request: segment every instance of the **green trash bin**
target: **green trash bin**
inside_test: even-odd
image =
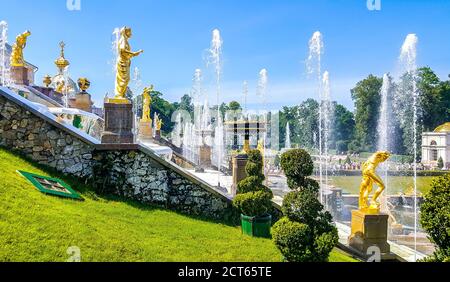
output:
[[[271,238],[270,229],[271,231],[272,216],[270,215],[263,216],[257,217],[251,217],[241,214],[241,219],[242,233],[253,237]]]

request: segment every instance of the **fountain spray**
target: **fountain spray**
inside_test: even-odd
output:
[[[317,75],[318,91],[319,103],[321,106],[323,100],[322,93],[322,83],[321,62],[321,58],[323,54],[324,45],[323,42],[322,35],[319,31],[315,31],[313,35],[309,42],[309,55],[307,59],[306,63],[308,74],[313,74],[315,71]],[[319,151],[319,168],[320,190],[320,200],[323,204],[323,145],[322,141],[323,137],[323,115],[322,108],[323,107],[319,106],[319,144],[318,143]]]
[[[408,34],[401,48],[400,61],[405,67],[407,72],[412,75],[412,93],[411,93],[413,101],[413,138],[414,160],[413,164],[414,176],[414,240],[415,256],[415,260],[417,260],[417,237],[418,221],[417,198],[417,156],[418,152],[417,143],[417,135],[418,113],[418,102],[417,79],[417,66],[416,62],[417,54],[417,49],[418,37],[414,34]]]
[[[1,21],[0,24],[0,55],[1,83],[4,87],[9,85],[7,75],[7,68],[8,70],[7,61],[6,49],[7,37],[8,25],[6,21]]]
[[[222,44],[223,44],[220,33],[219,29],[214,29],[212,32],[212,39],[210,48],[209,53],[210,53],[209,60],[208,64],[213,64],[215,72],[216,80],[217,109],[217,130],[223,129],[221,125],[220,100],[220,93],[221,91],[220,84],[222,72]],[[223,140],[216,140],[220,143],[215,145],[218,146],[218,186],[220,189],[220,173],[222,158],[222,146]],[[218,135],[223,136],[222,133]]]
[[[266,69],[262,69],[259,74],[259,78],[258,85],[257,95],[261,97],[262,104],[263,108],[263,113],[265,125],[267,128],[267,121],[266,100],[267,95],[268,77],[268,73]],[[266,174],[266,169],[265,162],[266,158],[265,156],[266,140],[267,134],[267,130],[268,129],[264,130],[263,143],[263,166],[265,176]],[[268,177],[266,177],[266,181],[268,181]]]

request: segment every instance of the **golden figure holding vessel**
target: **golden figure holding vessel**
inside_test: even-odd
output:
[[[380,207],[379,198],[381,194],[385,189],[385,186],[382,179],[376,174],[376,169],[378,165],[386,161],[390,157],[390,153],[386,151],[379,151],[374,154],[363,164],[362,169],[363,180],[360,186],[359,209],[364,212],[371,214],[378,214],[380,211]],[[373,195],[369,206],[369,196],[373,189],[374,184],[378,186],[378,188]]]
[[[23,51],[26,46],[27,42],[27,38],[31,35],[31,32],[27,30],[23,33],[19,35],[16,37],[16,41],[12,47],[12,51],[11,55],[10,64],[13,67],[23,67],[25,66],[25,62],[23,54]]]
[[[153,91],[154,87],[152,84],[150,87],[145,87],[143,91],[142,98],[143,96],[143,111],[142,115],[141,122],[149,122],[151,123],[152,121],[150,113],[151,109],[151,101],[152,101],[150,93]]]
[[[130,45],[128,41],[132,36],[132,32],[131,28],[127,27],[120,28],[120,36],[118,44],[117,49],[118,56],[116,66],[115,96],[114,98],[108,100],[109,103],[124,104],[128,104],[130,103],[126,97],[127,88],[130,81],[130,75],[131,59],[143,53],[143,49],[136,52],[131,51]]]

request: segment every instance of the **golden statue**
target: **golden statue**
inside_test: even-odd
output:
[[[44,84],[46,88],[50,88],[49,87],[52,82],[52,79],[50,75],[48,75],[48,74],[44,76],[43,81]]]
[[[56,84],[56,91],[62,94],[66,93],[65,92],[64,89],[65,91],[65,81],[63,80],[59,81]]]
[[[128,39],[132,37],[132,32],[131,28],[127,27],[123,27],[120,31],[120,38],[118,44],[118,55],[116,67],[117,69],[115,87],[115,96],[113,99],[109,99],[110,104],[111,103],[126,104],[130,103],[126,97],[127,88],[130,81],[130,73],[131,59],[143,53],[143,49],[136,52],[132,52]]]
[[[90,86],[90,81],[86,78],[82,77],[84,78],[79,78],[77,82],[79,87],[82,92],[82,93],[86,93],[87,90]]]
[[[157,113],[155,113],[154,118],[154,120],[156,131],[160,131],[162,126],[162,121],[159,117]]]
[[[360,186],[359,209],[364,212],[372,214],[378,214],[380,211],[380,204],[378,199],[381,194],[385,189],[385,186],[382,180],[376,173],[376,169],[379,164],[384,162],[390,157],[390,153],[386,151],[379,151],[374,154],[363,164],[362,169],[363,180]],[[374,184],[378,185],[378,188],[373,195],[369,206],[368,204],[369,200],[369,196],[373,189]]]
[[[153,90],[153,85],[149,86],[151,87],[145,87],[142,95],[143,99],[143,110],[141,122],[152,122],[150,114],[151,106],[151,102],[152,100],[150,94]]]
[[[10,65],[14,67],[24,67],[25,65],[25,61],[23,57],[23,50],[26,46],[27,41],[27,37],[31,35],[31,32],[27,30],[23,33],[17,36],[15,44],[12,46],[12,50],[10,62]]]

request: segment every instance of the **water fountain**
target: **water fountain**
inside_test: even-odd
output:
[[[330,139],[332,132],[332,125],[333,115],[334,111],[331,99],[331,93],[329,79],[329,71],[324,71],[322,82],[323,86],[323,91],[322,100],[320,106],[323,120],[321,123],[323,127],[323,154],[322,159],[324,159],[324,169],[325,177],[324,181],[325,185],[328,185],[329,161],[329,145]],[[325,202],[326,208],[328,208],[328,204],[325,196]]]
[[[70,106],[69,99],[70,101],[69,92],[69,80],[70,76],[69,71],[69,67],[68,65],[64,67],[63,72],[63,78],[64,86],[63,90],[64,98],[63,103],[64,101],[64,106],[65,108],[69,108]]]
[[[383,82],[381,90],[381,98],[380,111],[377,129],[379,136],[378,134],[377,151],[387,151],[392,152],[392,148],[390,145],[391,127],[390,122],[391,118],[390,115],[392,111],[390,95],[392,81],[388,74],[384,74],[383,78]],[[382,196],[381,202],[382,204],[381,210],[386,213],[390,214],[388,204],[389,190],[388,167],[388,162],[384,162],[380,167],[382,171],[381,175],[386,186],[385,192]]]
[[[323,180],[323,157],[324,153],[323,146],[323,110],[322,103],[323,99],[322,86],[322,82],[321,61],[324,50],[324,46],[323,42],[322,35],[319,31],[315,31],[313,35],[309,42],[309,55],[306,61],[306,65],[308,74],[313,75],[315,72],[317,79],[317,85],[318,87],[317,92],[319,99],[319,125],[318,132],[319,138],[318,142],[319,156],[319,173],[320,193],[320,197],[321,203],[324,203],[323,194],[324,185]]]
[[[215,147],[217,147],[217,156],[218,178],[218,187],[220,187],[220,172],[222,163],[223,139],[223,132],[218,132],[219,129],[223,130],[223,122],[221,117],[220,106],[221,87],[222,63],[222,46],[223,42],[221,38],[220,32],[218,29],[214,29],[212,33],[212,38],[211,45],[209,51],[209,57],[208,64],[212,64],[214,67],[215,78],[216,84],[217,108],[217,117],[216,121],[217,125],[215,130],[217,135],[220,135],[215,137]]]
[[[287,122],[286,127],[286,132],[285,143],[285,147],[286,149],[290,149],[292,148],[291,143],[291,139],[290,124],[291,123]]]
[[[267,122],[266,101],[267,94],[268,80],[268,73],[266,69],[262,69],[259,73],[259,77],[258,84],[257,94],[261,99],[262,106],[263,110],[263,114],[262,117],[263,121],[267,126]],[[265,154],[266,152],[266,144],[267,130],[264,130],[263,143],[263,165],[265,174],[267,177],[266,164],[265,165],[266,158]],[[260,117],[257,119],[260,120]]]
[[[414,247],[417,252],[417,237],[418,223],[417,188],[417,166],[418,146],[417,142],[418,126],[418,112],[419,114],[418,96],[419,94],[417,90],[417,66],[416,62],[417,54],[417,49],[418,37],[414,34],[408,34],[402,46],[399,60],[404,69],[411,77],[411,85],[412,93],[409,93],[411,97],[412,101],[412,124],[413,138],[412,142],[414,159],[413,160],[413,165],[414,177],[413,181],[414,185]],[[408,121],[403,121],[408,123],[411,119]]]
[[[243,95],[243,106],[244,104],[243,111],[245,113],[247,113],[247,107],[248,91],[248,83],[249,82],[245,81],[243,83],[243,91],[242,89]]]
[[[6,47],[7,41],[7,36],[8,26],[7,22],[3,21],[0,21],[0,71],[1,79],[0,81],[1,85],[6,86],[10,85],[9,72],[9,61],[8,63],[9,58],[7,55],[7,45]]]

